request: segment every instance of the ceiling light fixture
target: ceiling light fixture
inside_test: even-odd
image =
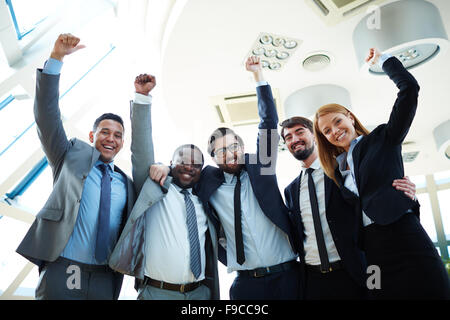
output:
[[[381,52],[385,52],[397,57],[403,63],[406,68],[414,67],[426,62],[448,48],[448,37],[439,12],[436,6],[429,2],[422,0],[400,0],[402,1],[393,2],[383,6],[377,7],[378,12],[373,12],[366,15],[358,24],[353,33],[353,43],[360,68],[368,71],[373,74],[384,74],[384,72],[377,64],[369,67],[364,61],[368,51],[372,47],[378,48]]]
[[[284,103],[285,118],[289,118],[295,116],[300,116],[308,118],[312,118],[319,107],[331,103],[337,103],[351,110],[351,103],[349,91],[343,87],[331,84],[319,84],[300,89],[294,92],[287,97]]]
[[[257,39],[254,43],[250,52],[245,59],[246,60],[249,55],[255,55],[261,57],[262,67],[271,70],[279,70],[285,65],[287,61],[293,54],[301,42],[300,40],[284,37],[283,36],[266,33],[260,33]]]
[[[441,155],[450,160],[450,120],[447,120],[439,125],[433,130],[433,134],[438,152]]]

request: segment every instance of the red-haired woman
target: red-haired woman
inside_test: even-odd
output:
[[[340,105],[332,104],[323,106],[315,113],[314,128],[320,159],[325,173],[338,184],[345,198],[354,204],[360,214],[363,236],[363,244],[368,266],[375,265],[379,267],[381,278],[381,288],[369,290],[374,299],[450,299],[450,290],[449,279],[442,262],[431,240],[419,222],[419,204],[401,192],[392,187],[392,180],[404,177],[404,170],[401,152],[401,144],[408,132],[416,111],[419,86],[414,78],[395,57],[380,54],[377,49],[371,49],[365,61],[370,64],[379,63],[385,72],[398,88],[399,92],[388,122],[377,127],[369,133],[351,111]]]

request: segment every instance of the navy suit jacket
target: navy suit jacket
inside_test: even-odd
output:
[[[384,62],[383,69],[389,77],[398,87],[399,91],[388,122],[377,127],[368,135],[363,137],[355,147],[352,154],[353,156],[355,177],[362,208],[368,217],[381,226],[395,222],[411,209],[415,213],[419,215],[419,203],[411,199],[402,192],[392,187],[392,180],[404,178],[404,170],[401,152],[401,145],[408,132],[416,112],[419,88],[417,81],[403,66],[397,58],[392,57]],[[336,173],[337,179],[343,191],[343,182],[337,168]]]
[[[335,244],[343,265],[346,270],[356,282],[362,286],[366,286],[366,262],[364,254],[360,249],[361,243],[361,238],[362,216],[355,210],[353,205],[344,200],[338,187],[329,177],[324,174],[325,198],[326,216],[333,240]],[[290,211],[292,223],[295,228],[295,232],[298,240],[296,242],[299,247],[300,262],[305,263],[304,241],[305,237],[299,202],[299,197],[301,178],[305,178],[300,175],[285,188],[285,195],[286,203]]]
[[[266,216],[289,237],[290,243],[294,251],[297,251],[294,243],[295,239],[289,217],[289,212],[283,201],[278,185],[275,170],[278,148],[279,136],[277,130],[278,117],[272,95],[271,89],[269,85],[266,85],[257,87],[258,102],[258,112],[261,120],[258,127],[257,154],[245,154],[245,163],[244,168],[248,173],[252,188],[259,205]],[[204,203],[208,203],[212,195],[225,181],[223,171],[216,167],[208,166],[203,169],[201,178],[196,188],[196,193]],[[219,258],[222,263],[226,264],[226,255],[220,245]],[[213,208],[208,204],[207,209],[209,215],[214,217]],[[216,216],[216,223],[220,223],[219,222]]]

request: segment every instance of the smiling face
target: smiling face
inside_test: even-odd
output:
[[[212,151],[213,155],[213,159],[220,169],[227,173],[234,174],[238,173],[242,168],[244,164],[244,148],[237,138],[232,134],[228,134],[214,140],[214,147]]]
[[[322,134],[332,145],[343,148],[348,151],[351,143],[358,135],[356,132],[354,124],[355,120],[350,112],[344,113],[336,112],[332,112],[320,116],[317,121],[318,128]]]
[[[315,149],[314,140],[314,136],[312,132],[307,128],[301,125],[302,124],[297,124],[290,128],[283,128],[283,134],[285,143],[288,149],[294,157],[298,160],[303,161],[307,159],[312,155]]]
[[[203,166],[203,156],[201,152],[198,148],[188,145],[178,149],[175,152],[173,158],[171,162],[173,180],[175,184],[182,188],[192,188],[200,179],[201,174],[201,170]]]
[[[122,149],[123,145],[123,139],[124,129],[122,125],[118,122],[114,120],[109,119],[105,119],[100,121],[97,127],[95,132],[91,131],[89,134],[89,138],[90,142],[94,144],[95,148],[100,152],[100,160],[106,163],[112,162],[118,152]]]

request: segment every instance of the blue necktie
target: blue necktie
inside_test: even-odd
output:
[[[194,204],[193,203],[189,196],[189,192],[185,189],[180,191],[184,196],[185,203],[187,212],[186,221],[188,229],[188,234],[190,249],[190,264],[191,270],[196,279],[200,276],[201,270],[200,250],[200,246],[198,234],[198,228],[195,210]]]
[[[98,167],[102,172],[100,201],[99,212],[97,235],[96,242],[95,257],[98,263],[102,264],[106,262],[108,253],[108,252],[110,221],[111,192],[111,178],[106,164],[100,164]]]

